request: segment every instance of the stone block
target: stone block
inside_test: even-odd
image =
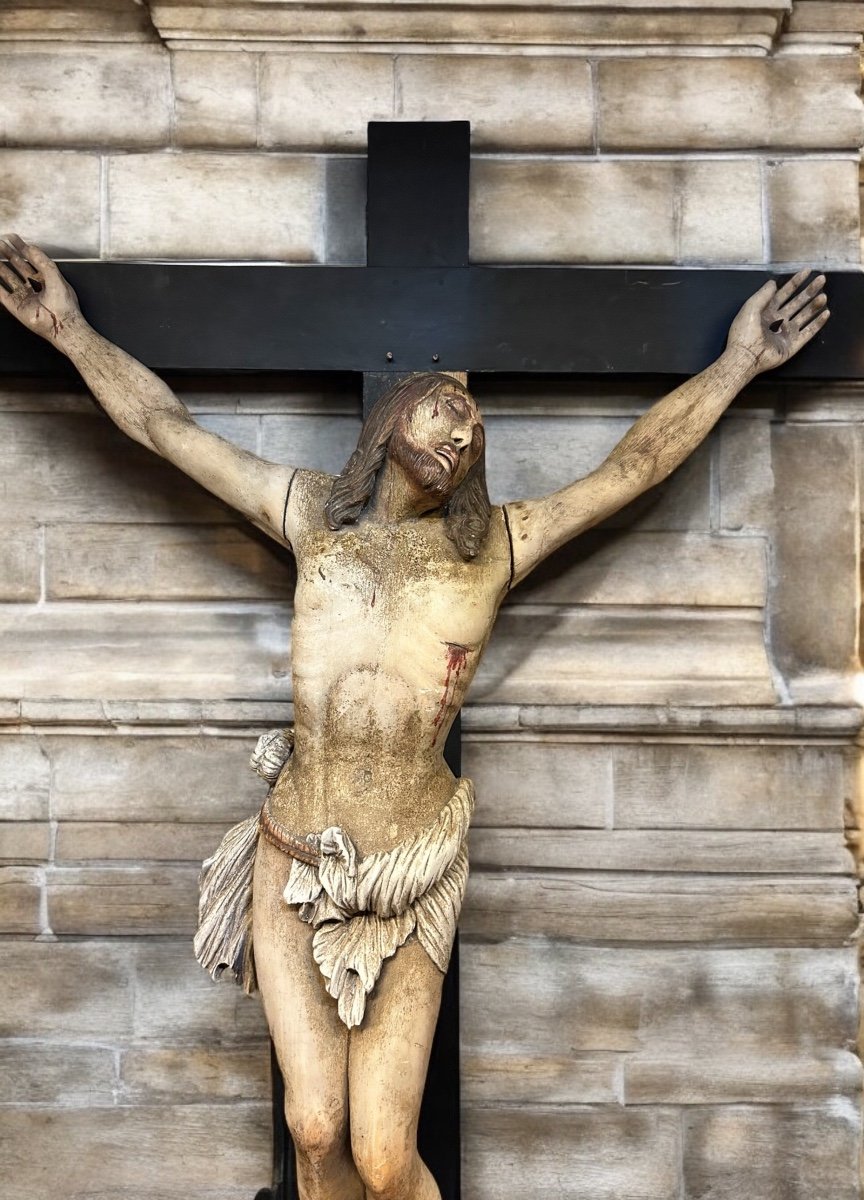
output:
[[[248,698],[289,700],[290,610],[284,605],[235,606],[167,603],[151,609],[111,601],[98,606],[73,601],[44,607],[36,616],[11,605],[0,610],[0,639],[8,649],[0,658],[0,676],[8,695],[30,700],[61,697],[65,699],[131,700]]]
[[[40,533],[35,527],[0,523],[0,600],[16,602],[38,600],[40,593],[40,578],[42,551]]]
[[[758,161],[692,161],[682,173],[679,204],[680,210],[679,244],[677,258],[681,263],[762,263],[765,258],[761,170]]]
[[[273,461],[300,465],[304,469],[319,470],[335,474],[341,472],[355,448],[361,429],[360,413],[346,412],[331,414],[314,412],[301,414],[288,412],[261,416],[261,435],[262,455]]]
[[[687,1112],[684,1119],[684,1179],[686,1200],[700,1200],[709,1194],[713,1200],[738,1200],[747,1193],[764,1197],[818,1196],[822,1200],[854,1200],[858,1191],[860,1116],[858,1105],[837,1096],[819,1104],[802,1105],[703,1107]]]
[[[656,943],[711,943],[715,945],[785,945],[839,947],[852,937],[857,926],[857,891],[854,880],[837,877],[786,878],[782,877],[682,876],[570,873],[535,870],[514,875],[474,871],[460,923],[464,934],[477,940],[543,936],[593,942]]]
[[[499,1104],[541,1105],[602,1103],[615,1105],[618,1101],[620,1060],[614,1055],[582,1055],[564,1054],[553,1057],[540,1057],[531,1053],[505,1052],[494,1054],[477,1053],[463,1043],[460,1061],[462,1103],[469,1108]]]
[[[775,503],[771,445],[772,435],[771,425],[766,418],[726,419],[720,424],[718,442],[718,467],[717,471],[721,528],[735,532],[755,530],[766,531],[772,529]]]
[[[57,829],[55,860],[59,863],[95,861],[106,862],[120,861],[139,862],[190,862],[199,863],[215,849],[230,826],[226,823],[198,823],[126,821],[70,821],[60,823]],[[0,849],[4,839],[4,827],[0,824]]]
[[[0,934],[39,934],[43,928],[40,912],[44,878],[42,870],[34,866],[0,866]]]
[[[602,150],[750,150],[757,147],[832,149],[856,149],[861,142],[861,113],[854,56],[812,55],[787,58],[673,57],[601,59],[597,64],[599,96],[599,145]]]
[[[49,816],[49,790],[51,765],[42,743],[37,736],[5,733],[0,738],[0,820],[30,821],[47,820]]]
[[[472,146],[475,151],[505,149],[533,152],[593,149],[594,121],[591,74],[588,61],[574,57],[413,54],[396,58],[396,116],[412,121],[470,119]]]
[[[749,1054],[738,1056],[709,1050],[696,1058],[685,1054],[656,1057],[638,1054],[627,1057],[624,1067],[624,1098],[627,1105],[652,1104],[700,1105],[816,1102],[844,1096],[857,1099],[861,1089],[861,1061],[850,1050],[821,1048],[817,1052],[796,1057],[774,1058]]]
[[[672,263],[677,252],[674,210],[677,165],[671,162],[629,161],[576,162],[535,159],[513,160],[477,158],[472,166],[471,260],[478,263]]]
[[[678,830],[671,839],[667,831],[637,830],[604,830],[553,828],[485,828],[479,825],[470,831],[471,866],[505,869],[515,866],[520,867],[607,871],[707,873],[766,874],[853,874],[854,862],[839,830],[833,834],[787,832]],[[548,825],[563,825],[571,819],[570,786],[554,796],[567,795],[564,811],[552,812]]]
[[[293,556],[249,525],[139,525],[114,523],[49,526],[46,530],[46,589],[49,599],[212,600],[275,599],[291,600],[295,576]]]
[[[75,1040],[86,1041],[127,1037],[131,1033],[134,1001],[130,945],[118,939],[106,943],[3,942],[0,977],[0,1036],[33,1038],[65,1044]]]
[[[0,11],[0,38],[14,44],[18,39],[26,42],[42,40],[61,44],[67,42],[77,45],[81,42],[145,42],[155,40],[155,34],[147,11],[135,0],[88,0],[71,6],[51,0],[16,0],[5,5]]]
[[[269,1182],[271,1173],[271,1104],[242,1102],[231,1104],[206,1104],[106,1107],[75,1109],[33,1107],[4,1113],[3,1176],[11,1195],[21,1200],[51,1200],[58,1195],[85,1197],[107,1194],[127,1200],[173,1200],[177,1197],[202,1200],[218,1195],[220,1200],[237,1200]],[[74,1153],[58,1153],[58,1148],[74,1147]],[[211,1185],[218,1180],[217,1194]]]
[[[107,418],[94,412],[90,403],[88,412],[0,412],[0,471],[11,494],[15,494],[15,516],[18,521],[73,523],[80,521],[93,522],[195,522],[223,523],[228,519],[225,507],[167,462],[123,435]],[[236,421],[231,430],[236,437],[242,432]]]
[[[770,233],[771,260],[776,263],[805,263],[812,266],[851,266],[860,263],[858,165],[856,161],[823,159],[790,159],[769,164],[766,180]]]
[[[512,605],[501,612],[492,640],[469,693],[473,702],[486,704],[685,703],[698,704],[725,703],[774,704],[775,693],[765,652],[763,622],[759,609],[687,609],[647,610],[591,606],[569,609]]]
[[[54,736],[47,743],[53,766],[52,802],[54,815],[64,826],[66,822],[111,822],[122,818],[126,822],[163,822],[170,826],[185,822],[229,823],[245,819],[261,805],[267,788],[248,766],[255,739],[255,733],[244,737],[170,736]]]
[[[588,531],[543,562],[512,594],[513,604],[538,603],[716,606],[731,607],[760,607],[766,602],[766,546],[764,540],[755,538],[724,538],[698,533],[647,533],[605,529]]]
[[[474,819],[475,827],[548,827],[563,828],[576,826],[601,828],[605,825],[612,795],[612,761],[609,747],[546,741],[484,739],[477,734],[467,737],[463,745],[463,771],[477,786],[477,807]]]
[[[322,257],[323,223],[321,219],[322,161],[309,157],[281,155],[235,155],[200,151],[182,154],[160,153],[109,157],[107,164],[110,222],[108,249],[109,257],[194,259],[316,261]]]
[[[51,833],[49,825],[45,822],[23,822],[7,820],[0,822],[0,860],[19,863],[37,863],[46,861],[50,857]]]
[[[175,865],[56,869],[52,871],[48,883],[48,917],[51,928],[57,934],[101,936],[156,935],[192,935],[196,927],[198,895],[197,880],[198,866]]]
[[[81,45],[74,47],[35,49],[31,46],[13,49],[7,45],[0,57],[0,73],[4,82],[4,103],[0,119],[0,141],[7,145],[59,147],[116,147],[141,148],[165,144],[169,137],[171,104],[169,55],[161,47],[142,45]]]
[[[267,1036],[260,996],[247,997],[237,985],[226,979],[215,983],[193,958],[190,939],[179,941],[139,941],[135,953],[135,993],[136,999],[134,1033],[136,1042],[171,1043],[207,1043],[219,1045],[254,1042],[259,1046]]]
[[[45,1104],[78,1107],[113,1104],[117,1086],[116,1056],[113,1049],[89,1046],[35,1044],[29,1039],[21,1042],[0,1043],[0,1104],[7,1105]]]
[[[827,830],[838,836],[843,826],[844,762],[842,751],[830,748],[758,745],[701,745],[649,744],[616,747],[614,771],[615,805],[615,828],[689,828],[791,830]]]
[[[252,1100],[264,1103],[270,1099],[270,1069],[268,1047],[262,1038],[260,1043],[240,1047],[216,1046],[179,1046],[130,1048],[122,1054],[120,1068],[122,1085],[125,1095],[138,1104]]]
[[[667,1111],[643,1112],[599,1106],[585,1109],[540,1111],[526,1107],[502,1108],[470,1107],[463,1116],[465,1155],[464,1177],[467,1194],[489,1200],[507,1200],[514,1195],[532,1196],[533,1200],[582,1200],[675,1200],[679,1197],[680,1139],[676,1114]]]
[[[775,426],[772,461],[777,497],[774,544],[774,585],[771,596],[770,645],[781,670],[789,677],[814,676],[857,670],[859,584],[858,579],[858,485],[853,427],[840,424]]]
[[[710,1047],[731,1057],[802,1058],[830,1049],[845,1049],[855,1040],[858,1016],[858,979],[855,947],[833,949],[601,946],[555,940],[546,936],[496,942],[461,937],[462,1042],[472,1053],[493,1056],[511,1054],[541,1058],[569,1053],[640,1053],[654,1057],[683,1055],[696,1062]]]
[[[26,241],[38,244],[48,253],[60,258],[100,257],[100,159],[99,154],[0,148],[0,228],[20,234]]]
[[[256,146],[258,109],[257,92],[258,58],[254,55],[227,51],[175,50],[172,55],[175,115],[174,122],[174,143],[186,147],[252,148]]]
[[[260,138],[263,147],[311,150],[356,150],[365,152],[369,120],[392,120],[394,105],[393,58],[388,54],[300,52],[263,55],[261,62],[260,85]]]
[[[491,499],[497,503],[546,495],[580,478],[599,466],[632,425],[632,418],[589,415],[562,415],[548,412],[528,416],[493,414],[486,419],[488,480]],[[617,513],[602,527],[645,530],[707,530],[709,523],[709,496],[711,441],[710,437],[669,479]]]

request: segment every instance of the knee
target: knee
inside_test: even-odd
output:
[[[344,1155],[346,1148],[346,1124],[338,1117],[325,1112],[306,1112],[302,1114],[285,1113],[296,1151],[304,1166],[316,1174],[326,1170],[335,1160]]]
[[[354,1160],[370,1200],[400,1200],[411,1196],[417,1161],[416,1146],[405,1141],[398,1136],[382,1139],[365,1137],[354,1139],[352,1149]]]

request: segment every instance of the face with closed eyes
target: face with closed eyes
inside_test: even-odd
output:
[[[394,430],[389,446],[390,454],[413,482],[430,497],[443,504],[461,484],[470,469],[482,454],[484,446],[483,424],[473,398],[461,388],[445,380],[405,412]]]

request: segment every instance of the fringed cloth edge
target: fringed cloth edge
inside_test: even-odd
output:
[[[213,856],[204,862],[200,879],[199,927],[194,942],[196,959],[216,980],[226,969],[249,995],[256,990],[251,914],[254,859],[259,834],[294,858],[283,895],[287,904],[299,905],[299,918],[314,927],[313,955],[344,1023],[350,1028],[362,1023],[366,1001],[386,960],[414,933],[439,971],[446,971],[468,878],[467,833],[474,802],[472,781],[460,778],[453,796],[430,826],[388,850],[360,857],[349,837],[338,826],[300,840],[272,819],[267,809],[230,830]]]

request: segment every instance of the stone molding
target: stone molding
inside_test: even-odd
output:
[[[468,6],[461,0],[407,0],[370,2],[349,8],[332,0],[316,0],[303,4],[281,0],[150,0],[140,5],[131,0],[93,0],[70,8],[59,0],[14,0],[0,14],[0,40],[139,40],[158,35],[171,47],[262,49],[292,48],[299,44],[412,46],[482,46],[489,50],[538,46],[603,53],[654,52],[765,54],[775,47],[793,7],[792,0],[695,0],[619,0],[615,3],[600,3],[595,0],[552,0],[541,9],[522,0],[504,4],[485,2]],[[840,9],[837,20],[847,20],[842,10],[853,5],[810,5]]]

